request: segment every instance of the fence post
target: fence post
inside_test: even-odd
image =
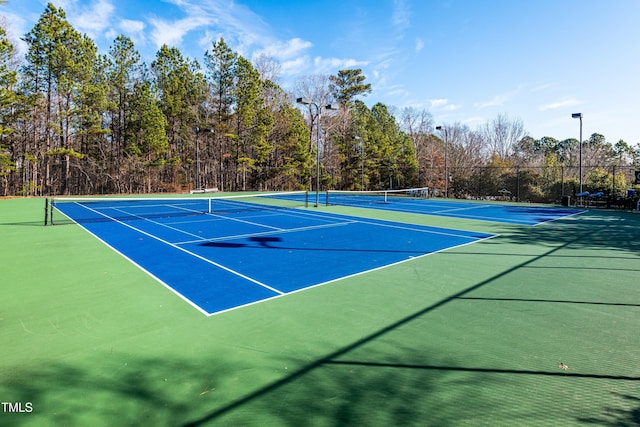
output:
[[[613,171],[612,176],[612,188],[611,195],[612,199],[615,199],[616,191],[615,183],[616,181],[616,175],[615,177],[616,169],[616,165],[613,165],[612,167]]]

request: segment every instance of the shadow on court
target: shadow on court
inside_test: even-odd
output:
[[[280,394],[279,389],[289,389],[291,382],[302,381],[306,376],[318,377],[317,371],[325,371],[329,365],[362,369],[375,368],[385,379],[376,384],[359,384],[353,392],[357,403],[359,393],[365,390],[392,399],[401,390],[395,390],[389,385],[398,383],[391,372],[410,370],[414,376],[416,371],[447,373],[460,372],[483,375],[482,381],[487,381],[486,374],[495,379],[495,374],[502,376],[547,377],[561,381],[559,388],[572,387],[567,381],[613,381],[624,385],[631,390],[635,388],[640,377],[633,375],[612,375],[592,373],[567,374],[562,372],[502,369],[482,369],[449,365],[439,366],[420,364],[393,363],[358,361],[340,361],[354,351],[375,341],[383,340],[386,335],[422,319],[434,311],[456,300],[467,298],[476,291],[513,272],[530,266],[541,260],[550,258],[568,249],[583,250],[613,249],[619,255],[638,261],[637,252],[640,235],[637,218],[611,217],[586,217],[578,221],[560,221],[541,227],[521,231],[517,228],[503,238],[509,242],[547,248],[537,256],[526,256],[527,260],[503,272],[409,316],[304,367],[286,378],[271,384],[228,405],[221,407],[186,425],[204,425],[220,419],[247,405],[251,406],[272,393]],[[609,410],[602,408],[602,414],[595,417],[601,425],[628,425],[623,423],[638,421],[639,405],[627,403],[626,409]],[[455,422],[455,415],[446,422],[433,413],[425,421],[426,414],[412,412],[410,408],[399,409],[385,403],[382,396],[377,401],[374,396],[373,405],[367,405],[368,409],[375,412],[379,405],[386,407],[394,414],[402,414],[404,410],[412,415],[405,420],[410,424],[433,425]],[[460,417],[470,405],[481,403],[477,395],[472,399],[466,399],[461,396],[452,396],[451,402],[459,402]],[[343,407],[338,414],[332,414],[337,423],[351,421],[352,412]],[[433,386],[433,376],[427,375],[421,381],[425,396]],[[333,395],[326,389],[319,393],[329,398],[348,399],[348,394]],[[545,303],[602,304],[597,301],[593,302],[558,300]],[[358,382],[357,372],[348,371],[346,382]],[[637,307],[637,304],[617,303],[601,303],[607,306]],[[401,395],[414,388],[406,383],[402,388]],[[574,421],[584,421],[578,411],[573,417]],[[472,377],[458,380],[468,383],[476,383]],[[503,243],[498,239],[485,243],[491,245]],[[403,361],[407,356],[399,352],[396,357]],[[303,381],[305,385],[316,384],[318,381]],[[425,405],[428,409],[433,410],[438,406]],[[418,360],[429,358],[427,354],[420,356]],[[493,412],[489,404],[484,411]],[[442,256],[453,256],[449,250]],[[291,396],[286,399],[291,404]],[[513,393],[521,391],[516,388]],[[310,400],[305,398],[305,404]],[[346,385],[347,390],[352,386]]]
[[[568,414],[561,402],[549,402],[542,398],[538,401],[530,395],[521,392],[529,387],[534,388],[540,379],[520,381],[514,378],[547,378],[559,396],[562,390],[576,386],[576,394],[582,393],[582,387],[599,388],[605,383],[616,382],[616,387],[635,391],[640,375],[620,375],[584,372],[568,373],[563,371],[464,367],[454,364],[434,364],[376,361],[375,354],[367,353],[367,360],[351,360],[348,356],[373,343],[386,341],[388,335],[417,322],[423,322],[434,312],[457,300],[463,299],[497,280],[568,248],[605,244],[591,238],[591,232],[606,231],[609,225],[606,221],[594,224],[602,230],[575,230],[564,238],[558,239],[557,232],[540,229],[531,236],[518,234],[508,238],[536,241],[547,238],[549,243],[544,252],[492,277],[423,309],[349,345],[303,367],[288,376],[190,422],[185,426],[208,425],[212,422],[226,420],[235,413],[262,406],[259,402],[270,402],[263,407],[278,407],[277,416],[285,416],[292,407],[304,406],[314,415],[313,396],[323,396],[316,409],[320,412],[327,407],[327,400],[336,399],[344,404],[328,405],[337,409],[324,420],[332,420],[337,424],[359,421],[374,413],[376,422],[384,425],[384,417],[403,425],[441,425],[459,422],[473,422],[474,415],[481,420],[484,412],[492,423],[501,418],[505,421],[513,421],[529,410],[532,423],[553,419],[553,411],[557,412],[557,420],[570,418],[579,423],[585,410],[603,413],[595,417],[602,425],[618,425],[622,422],[637,421],[639,405],[629,405],[628,398],[624,408],[613,411],[599,406],[601,396],[580,397],[587,402],[587,407]],[[340,391],[321,389],[323,377],[336,368],[341,368]],[[410,354],[412,346],[404,350],[397,349],[391,357],[402,361],[414,359],[418,361],[433,359],[435,353]],[[502,396],[504,408],[496,408],[500,403],[489,397],[484,402],[480,390],[493,388],[494,396]],[[600,304],[578,301],[543,301],[549,303]],[[444,398],[454,406],[437,410]],[[636,304],[606,304],[608,306],[638,307]],[[439,396],[430,401],[430,389]],[[405,404],[399,404],[395,399],[400,394]],[[632,246],[624,242],[622,250],[630,250]],[[591,381],[591,385],[579,384],[574,381]],[[285,400],[287,405],[277,405],[279,399]],[[376,378],[373,384],[362,378]],[[291,420],[299,421],[300,411]],[[450,380],[439,378],[445,376],[454,375]],[[359,401],[368,402],[360,408]],[[529,424],[525,418],[521,425]],[[368,398],[361,398],[364,392]]]
[[[282,249],[272,244],[282,242],[282,238],[278,237],[266,236],[268,237],[260,236],[253,236],[248,239],[249,241],[257,244],[257,246],[269,248]],[[200,244],[200,246],[216,247],[223,248],[238,248],[251,247],[245,243],[223,242],[210,241]]]
[[[461,356],[435,339],[444,339],[463,348],[474,346],[462,341],[465,330],[455,331],[460,336],[442,337],[434,319],[438,317],[462,329],[482,321],[495,327],[486,345],[491,346],[507,329],[494,311],[497,305],[551,306],[560,320],[577,310],[587,319],[602,311],[621,326],[617,329],[600,325],[587,331],[591,340],[580,345],[593,345],[615,334],[635,340],[637,325],[628,319],[637,319],[637,290],[616,293],[616,278],[604,283],[572,281],[570,273],[550,285],[572,287],[573,298],[528,297],[497,294],[498,289],[509,293],[520,284],[513,276],[524,271],[537,278],[547,271],[552,277],[563,271],[593,276],[600,271],[606,278],[610,271],[632,275],[638,270],[640,233],[638,217],[582,216],[579,221],[565,220],[527,229],[515,227],[499,238],[483,242],[484,253],[475,245],[459,250],[441,252],[438,257],[460,264],[471,259],[484,263],[507,257],[511,266],[488,278],[469,280],[470,285],[434,303],[417,305],[412,312],[398,313],[398,318],[337,349],[332,336],[310,334],[308,343],[296,343],[276,354],[267,354],[253,364],[238,360],[226,344],[218,353],[188,354],[176,348],[172,356],[145,357],[92,348],[65,351],[54,347],[55,340],[50,335],[26,362],[34,367],[5,369],[0,377],[0,396],[22,402],[33,402],[33,414],[0,414],[2,426],[45,425],[153,425],[157,426],[276,425],[410,425],[431,426],[454,425],[576,425],[627,426],[640,425],[639,375],[636,348],[622,351],[603,345],[592,358],[605,362],[596,369],[581,369],[568,360],[571,370],[563,371],[552,365],[539,369],[529,369],[528,360],[488,359],[481,353]],[[529,319],[517,312],[508,332],[535,347],[545,345],[537,341],[563,329],[536,332],[512,327]],[[493,310],[475,310],[486,319],[474,318],[468,323],[448,319],[456,303],[473,305],[490,303]],[[326,353],[313,358],[296,354],[295,349],[312,343],[325,343]],[[607,297],[588,299],[581,293],[589,285]],[[169,339],[177,330],[166,324],[157,335]],[[0,329],[19,319],[6,319],[0,304]],[[282,242],[271,240],[253,240],[251,244],[273,246]],[[194,326],[208,328],[213,319],[198,319]],[[518,246],[536,249],[536,253],[514,253]],[[50,351],[65,357],[65,362],[48,355]],[[496,289],[495,282],[505,282],[505,287]],[[376,316],[359,310],[357,316]],[[137,339],[124,334],[123,342]],[[217,348],[203,343],[202,349]],[[83,351],[92,356],[77,356]],[[235,340],[231,333],[224,339]],[[286,365],[289,370],[275,370]],[[57,336],[62,342],[70,338]]]
[[[484,369],[456,366],[454,361],[440,358],[438,349],[425,352],[412,347],[398,348],[397,356],[410,361],[427,360],[433,364],[380,363],[348,360],[321,360],[239,401],[230,401],[237,375],[246,368],[223,355],[207,358],[138,358],[130,355],[104,354],[81,366],[53,362],[43,363],[39,369],[22,372],[18,369],[0,380],[0,392],[16,401],[33,403],[33,413],[2,414],[2,426],[15,427],[26,425],[150,425],[161,426],[198,425],[406,425],[435,426],[480,423],[491,420],[516,421],[520,425],[536,425],[555,418],[563,426],[567,420],[562,401],[555,407],[541,408],[540,396],[525,391],[543,382],[561,395],[570,396],[574,387],[606,385],[600,394],[594,394],[583,403],[590,409],[575,412],[575,425],[632,426],[640,423],[640,399],[634,394],[640,378],[537,371],[523,371],[504,369]],[[223,409],[201,416],[203,409],[220,405]],[[281,360],[281,364],[301,364],[302,360]],[[601,394],[609,403],[603,407],[597,400]],[[512,412],[512,406],[519,401],[521,411]],[[373,353],[371,359],[381,358],[385,355]],[[480,390],[494,390],[486,394]]]
[[[416,248],[413,250],[398,250],[386,248],[381,249],[354,247],[341,248],[331,247],[320,247],[284,246],[279,244],[284,242],[284,239],[277,237],[265,237],[255,236],[249,238],[247,243],[216,241],[210,241],[198,244],[198,246],[207,247],[229,249],[261,249],[265,248],[272,249],[290,251],[309,251],[332,252],[359,253],[403,254],[420,255],[426,254],[434,250]]]

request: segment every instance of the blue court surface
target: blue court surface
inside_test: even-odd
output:
[[[585,210],[566,207],[548,207],[542,206],[456,201],[441,199],[414,197],[405,194],[397,195],[389,194],[387,198],[380,195],[360,195],[353,193],[331,193],[327,194],[320,194],[321,203],[332,205],[357,206],[374,209],[391,210],[391,211],[432,215],[513,224],[533,226],[546,222],[555,220],[582,213]]]
[[[56,209],[79,224],[99,239],[121,254],[207,316],[278,297],[352,276],[492,237],[490,234],[368,219],[320,212],[314,209],[279,209],[266,206],[229,209],[226,213],[206,212],[192,208],[187,201],[167,199],[159,204],[135,200],[56,203]]]

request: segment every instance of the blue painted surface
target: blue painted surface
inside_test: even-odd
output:
[[[416,197],[388,197],[386,203],[381,196],[366,196],[360,195],[350,196],[333,195],[329,194],[329,204],[351,206],[357,206],[365,208],[450,217],[522,225],[534,226],[546,222],[582,213],[583,209],[564,207],[546,207],[523,204],[519,205],[457,201],[432,198],[428,199]],[[326,202],[325,196],[321,194],[321,204]]]
[[[339,279],[490,237],[489,234],[359,218],[325,213],[312,209],[237,212],[227,215],[191,213],[183,216],[184,206],[163,206],[162,213],[152,212],[152,206],[138,207],[134,204],[112,207],[108,205],[66,203],[56,205],[58,209],[108,245],[156,278],[166,286],[206,314],[213,314],[276,297]]]

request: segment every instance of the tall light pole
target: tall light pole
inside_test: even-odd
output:
[[[436,130],[443,131],[444,131],[445,159],[445,166],[444,164],[445,172],[445,198],[448,198],[448,183],[449,179],[448,170],[448,137],[446,127],[440,126],[436,126]]]
[[[359,141],[360,150],[361,158],[361,190],[364,190],[364,167],[365,163],[364,142],[361,137],[357,136],[354,136],[354,140]]]
[[[195,190],[200,190],[201,186],[200,185],[200,169],[199,148],[199,130],[200,130],[197,126],[193,126],[192,129],[195,132],[196,136],[196,186]]]
[[[573,113],[571,117],[574,118],[579,118],[580,122],[580,128],[579,151],[579,193],[583,193],[583,183],[582,160],[582,120],[583,116],[582,113]]]
[[[315,107],[316,111],[316,115],[311,117],[311,122],[312,126],[315,119],[317,118],[316,137],[316,149],[317,153],[316,164],[316,198],[315,207],[319,206],[320,175],[320,144],[319,146],[320,138],[320,117],[322,108],[326,110],[335,110],[334,106],[330,104],[322,107],[315,103],[306,98],[301,97],[296,99],[296,102],[303,105],[309,105]]]

